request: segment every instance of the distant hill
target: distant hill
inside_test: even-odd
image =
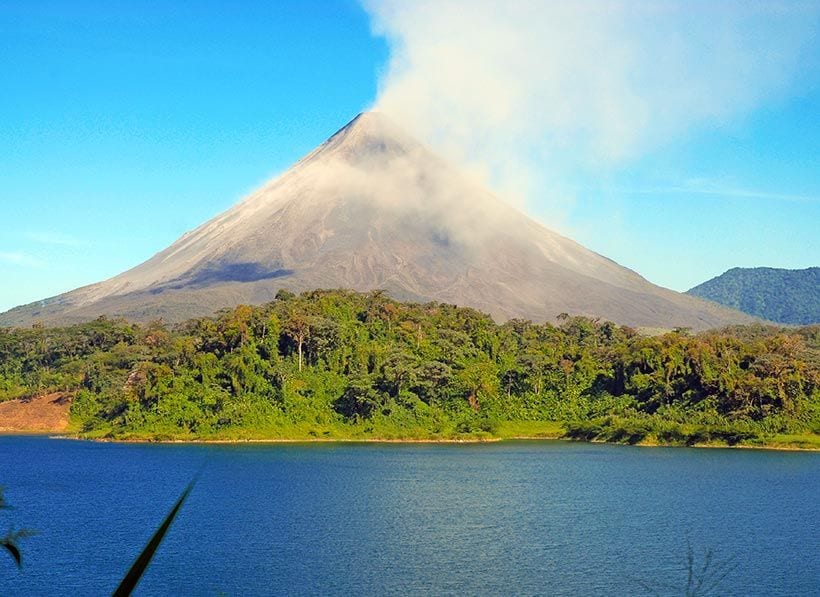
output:
[[[757,268],[733,268],[719,276],[690,289],[687,294],[704,298],[758,317],[781,323],[802,325],[820,323],[820,267],[795,270],[761,267]]]

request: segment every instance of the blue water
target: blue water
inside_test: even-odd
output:
[[[820,453],[646,448],[553,442],[522,442],[473,445],[356,445],[346,444],[213,446],[108,444],[30,437],[0,437],[0,482],[15,510],[0,512],[0,533],[9,526],[37,528],[40,534],[23,542],[24,568],[18,573],[11,559],[0,553],[0,595],[34,594],[101,595],[112,591],[189,480],[204,465],[204,472],[139,586],[138,593],[199,595],[308,594],[496,594],[599,595],[682,594],[686,584],[687,540],[700,566],[706,549],[714,549],[712,570],[726,566],[729,571],[715,593],[723,595],[820,595]]]

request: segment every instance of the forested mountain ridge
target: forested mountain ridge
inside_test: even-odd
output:
[[[717,277],[692,288],[686,293],[718,303],[773,322],[802,325],[820,323],[820,267],[795,270],[760,267],[758,268],[734,268]]]
[[[282,291],[275,301],[260,307],[243,306],[171,327],[157,321],[144,325],[104,319],[71,327],[0,330],[0,400],[57,391],[73,393],[72,421],[79,434],[90,437],[166,439],[298,438],[425,438],[494,437],[506,428],[556,422],[570,437],[634,442],[697,443],[705,441],[754,442],[777,433],[820,433],[820,326],[786,330],[763,326],[739,327],[693,335],[682,330],[655,337],[643,337],[633,329],[582,317],[563,316],[557,326],[514,319],[501,325],[476,310],[438,303],[410,304],[393,301],[380,292],[314,291],[297,296]]]

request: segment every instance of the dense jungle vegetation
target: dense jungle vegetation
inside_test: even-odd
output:
[[[756,326],[693,334],[684,329],[649,338],[632,329],[582,317],[561,316],[557,326],[513,320],[500,325],[479,311],[442,304],[407,304],[393,301],[381,292],[363,293],[336,290],[307,292],[299,296],[281,290],[274,302],[260,307],[243,306],[172,327],[159,322],[142,325],[104,318],[68,328],[0,329],[0,401],[58,391],[72,393],[71,422],[79,434],[89,437],[164,439],[338,438],[435,439],[529,436],[557,436],[625,442],[694,443],[786,443],[820,446],[820,326],[790,329]]]

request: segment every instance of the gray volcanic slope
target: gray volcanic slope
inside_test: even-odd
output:
[[[320,288],[384,289],[397,299],[444,302],[475,307],[501,319],[517,317],[539,321],[552,320],[560,313],[591,315],[633,326],[705,328],[752,320],[747,316],[702,300],[655,286],[634,272],[542,226],[478,186],[378,113],[362,113],[304,159],[232,208],[184,236],[146,262],[111,279],[0,314],[0,325],[24,325],[39,321],[50,324],[90,320],[102,314],[144,320],[162,317],[171,322],[211,313],[220,308],[243,303],[261,303],[272,300],[279,288],[297,291]]]

